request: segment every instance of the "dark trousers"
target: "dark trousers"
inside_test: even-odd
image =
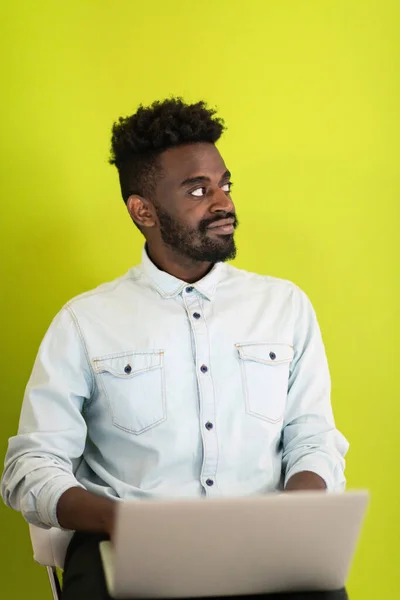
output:
[[[82,533],[76,532],[73,537],[67,551],[64,570],[62,600],[111,600],[107,592],[99,550],[99,542],[108,538],[104,535]],[[345,590],[339,590],[332,592],[289,593],[258,596],[235,596],[233,600],[257,600],[263,598],[270,600],[349,600]],[[229,600],[227,596],[224,600]]]

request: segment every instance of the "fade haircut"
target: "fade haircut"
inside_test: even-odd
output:
[[[170,148],[186,144],[199,143],[203,142],[215,144],[222,134],[225,128],[223,120],[215,116],[216,110],[208,108],[204,100],[188,105],[179,97],[154,102],[148,107],[140,105],[136,113],[131,116],[119,118],[114,124],[112,128],[111,150],[109,162],[117,167],[122,196],[125,203],[133,193],[151,200],[154,193],[158,177],[162,176],[160,164],[158,159],[161,153]]]

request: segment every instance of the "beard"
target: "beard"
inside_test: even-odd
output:
[[[238,221],[234,213],[229,213],[221,214],[211,219],[205,219],[200,222],[198,228],[194,229],[190,228],[186,225],[170,216],[165,210],[160,207],[156,207],[157,215],[159,220],[161,237],[165,245],[174,250],[187,259],[200,262],[210,262],[214,263],[227,261],[235,258],[237,252],[233,234],[229,235],[220,235],[212,238],[208,233],[208,227],[213,223],[227,218],[234,219],[234,227],[238,227]]]

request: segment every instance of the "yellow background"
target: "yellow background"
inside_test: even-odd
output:
[[[1,391],[0,452],[5,454],[7,438],[16,430],[22,394],[40,341],[52,317],[68,298],[123,273],[140,259],[142,239],[128,218],[119,193],[116,170],[106,164],[112,120],[133,112],[137,105],[178,93],[190,102],[202,98],[217,105],[229,128],[220,147],[234,176],[234,196],[241,221],[237,266],[293,280],[308,293],[317,311],[325,339],[333,380],[333,399],[338,425],[351,442],[347,471],[349,488],[370,487],[373,499],[348,586],[352,600],[400,597],[399,452],[399,396],[395,378],[398,372],[399,238],[399,2],[395,0],[303,0],[203,0],[200,4],[184,0],[153,1],[103,0],[27,1],[2,3],[0,44],[4,61],[1,102],[1,333]],[[19,515],[0,505],[1,587],[5,598],[50,599],[45,570],[33,564],[26,526]]]

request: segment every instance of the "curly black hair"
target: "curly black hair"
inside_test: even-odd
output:
[[[204,142],[216,143],[225,129],[224,120],[215,116],[216,111],[207,107],[203,100],[193,104],[187,104],[179,97],[154,102],[148,107],[140,106],[134,115],[126,117],[120,117],[114,124],[112,128],[111,151],[109,162],[117,167],[119,175],[122,196],[126,204],[130,195],[135,194],[150,198],[155,188],[157,177],[160,173],[160,167],[157,160],[160,154],[169,148],[185,144]]]

